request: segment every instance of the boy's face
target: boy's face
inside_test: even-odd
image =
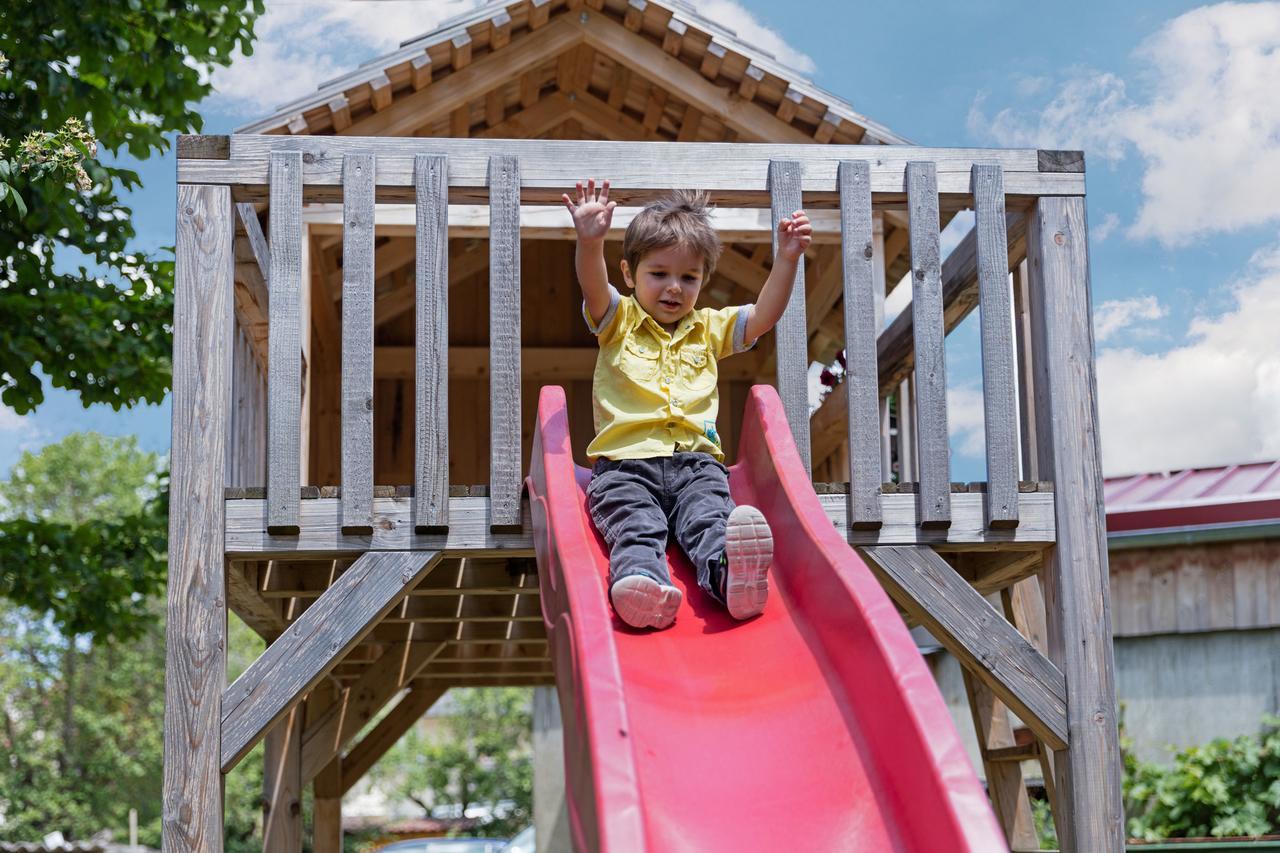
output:
[[[620,262],[626,284],[635,291],[635,296],[641,307],[669,331],[673,331],[678,322],[694,309],[703,281],[704,261],[702,255],[684,246],[674,245],[647,253],[639,260],[636,271],[630,270],[626,260]]]

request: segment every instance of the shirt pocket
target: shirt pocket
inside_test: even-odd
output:
[[[634,336],[629,336],[625,339],[620,355],[620,366],[624,374],[633,380],[639,382],[650,382],[658,375],[660,354],[658,347],[638,339]]]
[[[716,371],[709,352],[706,346],[689,344],[681,348],[679,358],[682,383],[692,392],[701,394],[710,391],[716,384]]]

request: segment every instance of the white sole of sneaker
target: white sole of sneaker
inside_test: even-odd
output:
[[[769,589],[768,574],[772,559],[773,541],[769,526],[763,514],[755,507],[744,505],[735,507],[728,519],[726,530],[726,557],[727,561],[726,602],[730,615],[739,620],[751,618],[762,612],[767,602]]]
[[[683,597],[681,590],[676,587],[663,585],[646,576],[632,575],[619,580],[610,587],[610,596],[614,609],[622,620],[630,626],[638,628],[652,627],[661,629],[670,626],[674,621]]]

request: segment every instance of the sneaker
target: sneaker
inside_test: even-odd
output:
[[[762,612],[768,599],[768,574],[773,554],[773,539],[767,522],[760,510],[748,505],[739,505],[730,513],[726,529],[726,568],[724,574],[724,599],[731,615],[740,620],[750,618]]]
[[[662,584],[644,575],[632,575],[624,577],[613,583],[610,589],[610,598],[617,614],[628,625],[638,628],[652,627],[660,629],[670,626],[674,621],[683,597],[680,588]]]

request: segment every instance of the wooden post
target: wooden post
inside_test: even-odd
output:
[[[516,155],[494,155],[489,161],[490,215],[490,273],[489,296],[490,341],[490,528],[496,531],[521,530],[522,448],[521,422],[520,205],[520,164]]]
[[[372,155],[347,154],[343,159],[343,257],[342,280],[341,439],[342,533],[367,536],[372,533],[374,341],[374,271],[375,159]]]
[[[230,191],[227,186],[183,186],[178,187],[176,236],[170,517],[163,778],[162,845],[165,852],[222,850],[221,702],[225,677],[226,606],[223,555],[225,449],[230,419],[233,263],[233,224]]]
[[[268,732],[264,742],[263,813],[263,853],[299,853],[302,849],[302,785],[300,773],[300,746],[303,727],[303,706],[298,704]]]
[[[798,263],[795,281],[791,296],[776,329],[777,386],[797,448],[806,470],[811,470],[811,448],[809,422],[808,373],[809,363],[807,346],[805,260],[803,255]],[[777,256],[778,226],[780,222],[802,207],[802,168],[799,162],[770,160],[767,181],[771,198],[774,255]]]
[[[1050,657],[1066,677],[1069,698],[1067,710],[1070,746],[1055,762],[1063,813],[1057,822],[1063,851],[1123,851],[1124,835],[1109,596],[1108,569],[1097,410],[1085,201],[1079,196],[1039,198],[1028,226],[1029,283],[1039,474],[1055,483],[1056,544],[1045,572]]]
[[[341,817],[342,807],[342,758],[336,755],[314,778],[314,790],[312,840],[312,853],[342,853],[343,841]],[[314,704],[330,705],[338,700],[336,689],[331,681],[325,681],[318,686],[306,704],[308,715]],[[301,763],[299,755],[299,776],[301,776]]]

